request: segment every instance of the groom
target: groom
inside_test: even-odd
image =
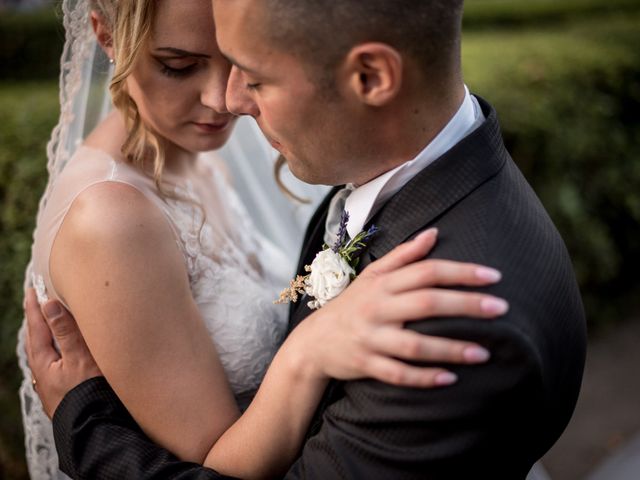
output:
[[[326,392],[300,456],[285,478],[321,479],[346,478],[521,479],[558,438],[572,414],[580,386],[586,345],[583,309],[570,262],[562,240],[535,195],[504,148],[495,111],[486,102],[469,94],[462,81],[460,59],[461,0],[315,0],[213,0],[219,47],[233,64],[226,97],[230,111],[253,116],[273,146],[285,156],[293,173],[306,182],[350,186],[334,189],[311,219],[298,268],[311,263],[343,208],[351,214],[348,230],[351,236],[373,223],[381,229],[363,258],[361,268],[428,227],[437,226],[440,240],[431,256],[492,265],[503,272],[503,281],[489,290],[510,301],[510,312],[498,321],[478,323],[462,317],[412,323],[406,327],[425,333],[471,340],[484,344],[492,353],[491,362],[471,368],[456,367],[460,381],[451,388],[430,390],[400,388],[373,381],[332,382]],[[96,371],[72,362],[66,372],[33,369],[37,378],[63,374],[81,384],[65,396],[53,419],[61,466],[74,476],[105,477],[120,465],[134,478],[224,478],[210,469],[179,461],[145,437],[103,379],[88,380]],[[304,302],[291,308],[291,330],[310,313]]]

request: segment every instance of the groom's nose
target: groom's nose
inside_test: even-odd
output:
[[[232,113],[238,115],[249,115],[255,117],[259,114],[259,110],[251,95],[243,81],[241,73],[235,66],[232,66],[229,76],[226,93],[226,102],[228,110]]]

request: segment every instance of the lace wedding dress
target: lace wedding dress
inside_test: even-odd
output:
[[[128,164],[118,163],[105,153],[89,147],[81,146],[58,178],[45,207],[38,216],[33,249],[32,280],[41,302],[51,298],[60,299],[49,273],[49,256],[54,240],[67,212],[79,194],[85,192],[90,195],[92,186],[104,182],[124,183],[140,192],[162,211],[174,233],[176,241],[183,254],[193,296],[214,342],[240,409],[246,408],[258,387],[269,364],[286,333],[287,311],[285,305],[273,305],[279,289],[290,276],[290,261],[273,245],[257,233],[235,192],[228,184],[222,166],[210,160],[200,160],[193,178],[164,175],[166,188],[171,196],[163,198],[157,191],[152,179]],[[57,470],[57,458],[50,425],[26,372],[20,392],[23,404],[28,458],[32,479],[64,478]]]

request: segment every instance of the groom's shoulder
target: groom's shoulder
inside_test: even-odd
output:
[[[584,320],[580,296],[570,256],[561,235],[536,194],[513,161],[509,157],[499,173],[455,206],[436,222],[442,233],[434,255],[456,260],[476,262],[499,269],[503,274],[503,281],[495,287],[497,293],[502,293],[515,305],[528,305],[522,313],[530,317],[540,315],[546,318],[568,312],[560,304],[570,305],[572,317],[578,325]],[[537,325],[545,320],[537,319]]]
[[[510,305],[510,311],[502,318],[481,329],[486,334],[509,338],[518,345],[525,346],[521,353],[535,357],[541,374],[549,385],[554,385],[561,391],[560,384],[564,381],[575,382],[562,376],[568,372],[575,379],[581,378],[586,344],[586,326],[584,310],[573,267],[563,239],[534,191],[509,157],[500,173],[476,190],[438,220],[441,235],[433,255],[437,257],[482,264],[501,270],[503,277],[501,282],[486,291],[506,299]]]
[[[529,271],[534,271],[539,267],[543,267],[547,257],[569,266],[570,260],[563,239],[534,190],[511,158],[507,157],[502,167],[498,173],[461,200],[437,220],[438,226],[448,234],[446,238],[451,253],[473,256],[478,260],[497,261],[507,268],[520,269],[535,259],[535,264],[529,265]]]

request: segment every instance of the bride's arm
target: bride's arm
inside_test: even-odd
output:
[[[460,315],[489,318],[505,312],[500,307],[487,309],[483,302],[491,296],[428,288],[434,286],[455,285],[480,286],[495,282],[487,279],[478,265],[438,260],[420,261],[435,243],[436,231],[430,231],[416,240],[403,245],[365,269],[346,291],[310,316],[291,333],[275,357],[253,402],[242,416],[216,443],[204,463],[219,472],[243,478],[275,478],[284,474],[299,451],[310,421],[328,378],[354,379],[366,376],[398,386],[427,388],[453,384],[450,373],[441,368],[412,367],[389,356],[412,361],[473,363],[464,355],[476,346],[469,342],[457,342],[418,335],[402,328],[405,322],[432,317]]]
[[[149,437],[184,459],[201,463],[213,443],[240,416],[218,356],[192,297],[183,258],[171,228],[161,212],[136,190],[124,184],[104,183],[91,187],[77,198],[66,217],[52,249],[50,268],[54,284],[69,306],[98,365],[122,401]]]

